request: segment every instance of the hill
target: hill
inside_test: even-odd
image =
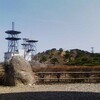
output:
[[[90,52],[78,49],[73,49],[69,51],[69,50],[64,51],[61,47],[59,50],[58,50],[54,48],[53,49],[44,51],[45,52],[39,53],[35,56],[38,57],[40,63],[50,64],[59,65],[68,65],[73,66],[71,65],[82,66],[99,66],[100,64],[100,53],[90,53]]]

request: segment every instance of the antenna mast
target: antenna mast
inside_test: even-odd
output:
[[[94,47],[91,47],[91,52],[93,55],[94,51]]]
[[[8,34],[8,37],[4,39],[8,40],[8,50],[5,54],[5,61],[7,61],[13,56],[16,54],[19,54],[18,47],[18,41],[22,38],[18,38],[18,35],[22,32],[16,31],[14,29],[14,22],[12,22],[12,29],[10,30],[5,31],[6,34]]]
[[[24,51],[24,58],[27,60],[33,60],[36,53],[36,43],[39,41],[35,40],[31,40],[26,38],[23,39],[23,44],[22,44]]]
[[[14,30],[14,22],[12,22],[12,30]]]

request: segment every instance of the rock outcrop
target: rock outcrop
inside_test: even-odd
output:
[[[0,65],[0,85],[4,85],[5,73],[4,67],[1,63]]]
[[[23,58],[19,56],[13,56],[9,63],[10,64],[8,64],[5,66],[6,76],[7,85],[16,86],[14,85],[20,84],[24,84],[29,85],[27,84],[31,85],[35,83],[35,76],[28,61],[27,61]]]

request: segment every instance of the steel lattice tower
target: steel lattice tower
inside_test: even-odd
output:
[[[7,61],[13,56],[16,54],[19,54],[18,47],[18,41],[22,38],[18,38],[18,35],[22,32],[16,31],[14,29],[14,22],[12,22],[12,30],[8,30],[4,32],[9,35],[8,36],[8,37],[4,39],[8,40],[8,50],[5,54],[5,61]]]
[[[28,58],[26,57],[30,56],[32,61],[33,58],[34,60],[34,55],[35,55],[37,50],[36,47],[36,43],[39,41],[35,40],[30,40],[26,38],[23,39],[23,44],[22,44],[24,51],[24,58],[28,60]],[[29,56],[29,54],[30,54],[30,55]]]
[[[20,38],[18,38],[18,34],[22,33],[18,31],[15,31],[14,28],[14,22],[12,22],[12,30],[9,30],[4,33],[7,33],[8,35],[8,37],[4,39],[8,40],[8,52],[15,53],[19,52],[18,51],[18,40],[22,39]]]

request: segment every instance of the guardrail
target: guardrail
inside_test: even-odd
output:
[[[37,72],[36,75],[37,75],[36,80],[37,83],[61,83],[59,82],[67,83],[71,82],[72,83],[78,83],[76,82],[84,83],[82,82],[86,83],[88,82],[91,83],[96,83],[100,82],[100,71],[79,71],[81,72],[77,71],[69,71],[71,72],[67,71],[69,72]]]

